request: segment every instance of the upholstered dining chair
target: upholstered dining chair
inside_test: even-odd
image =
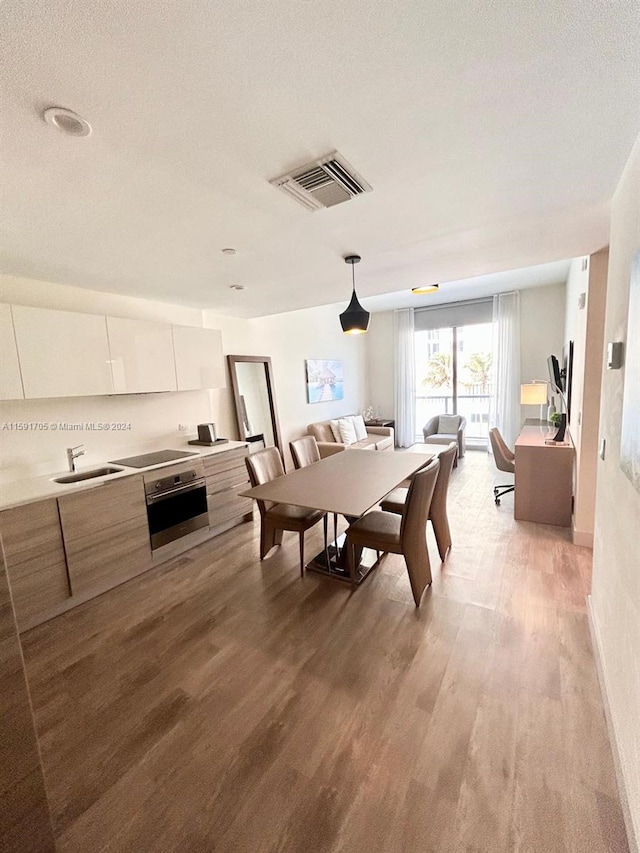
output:
[[[359,518],[347,530],[346,544],[350,572],[354,571],[357,547],[368,547],[384,553],[403,554],[415,603],[418,608],[424,590],[432,581],[431,571],[426,539],[426,526],[431,502],[440,465],[439,460],[435,459],[414,475],[408,491],[405,510],[402,515],[381,511],[372,511]]]
[[[295,469],[299,469],[319,461],[321,457],[315,436],[310,435],[306,435],[290,442],[289,446]]]
[[[432,524],[440,557],[443,563],[452,544],[450,529],[447,512],[447,497],[450,478],[457,452],[457,445],[455,441],[450,443],[448,447],[439,454],[440,465],[434,491],[429,510],[428,517]],[[401,514],[405,511],[408,492],[408,488],[397,488],[388,495],[381,503],[381,509],[386,512]]]
[[[515,455],[509,448],[505,442],[501,434],[497,428],[492,428],[489,432],[489,436],[495,463],[497,468],[502,471],[515,474]],[[515,484],[508,485],[498,485],[493,488],[495,505],[499,506],[501,502],[500,499],[503,495],[515,490]]]
[[[281,544],[283,531],[290,531],[299,533],[300,567],[301,575],[304,574],[304,535],[306,531],[320,521],[324,520],[326,542],[327,524],[326,513],[301,507],[257,500],[261,520],[260,543],[260,557],[262,561],[273,547]],[[270,482],[285,474],[282,458],[277,447],[269,447],[245,457],[251,485],[255,486]]]

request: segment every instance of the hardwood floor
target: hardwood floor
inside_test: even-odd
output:
[[[449,503],[454,549],[441,567],[431,529],[428,535],[434,582],[416,611],[401,556],[391,556],[355,591],[314,574],[299,578],[297,536],[285,534],[284,547],[261,565],[258,560],[258,522],[240,527],[26,634],[23,642],[59,851],[146,853],[204,851],[220,853],[443,853],[521,851],[528,853],[591,853],[627,850],[585,608],[592,552],[570,544],[568,530],[513,522],[513,494],[495,508],[491,491],[499,477],[485,453],[470,451],[452,475]],[[321,545],[321,528],[308,532],[307,554]]]

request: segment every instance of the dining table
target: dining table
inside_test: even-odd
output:
[[[332,513],[334,518],[332,543],[325,536],[324,549],[307,564],[306,569],[357,585],[361,583],[378,563],[380,555],[369,549],[358,549],[356,565],[348,566],[347,549],[343,547],[345,535],[337,536],[337,515],[343,515],[350,524],[376,505],[403,481],[430,462],[435,453],[407,453],[399,451],[373,451],[348,448],[340,452],[263,484],[241,491],[240,495],[270,502],[286,504]]]

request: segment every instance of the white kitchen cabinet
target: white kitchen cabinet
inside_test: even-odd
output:
[[[197,327],[172,326],[178,391],[214,388],[223,388],[226,384],[221,332],[217,330]]]
[[[107,326],[114,393],[135,393],[169,391],[175,391],[177,388],[171,325],[164,323],[112,317],[107,317]]]
[[[13,305],[12,309],[25,398],[63,397],[108,394],[114,393],[110,365],[106,321],[105,316]]]
[[[0,399],[7,400],[24,398],[19,362],[12,317],[11,306],[7,304],[0,304]]]

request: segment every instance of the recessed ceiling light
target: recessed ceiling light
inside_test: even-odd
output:
[[[237,291],[243,291],[245,288],[245,286],[240,284],[230,285],[230,289]]]
[[[222,253],[226,255],[236,255],[238,251],[234,248],[228,247],[222,249]]]
[[[433,292],[437,292],[439,289],[439,284],[434,284],[432,285],[427,285],[419,287],[413,288],[411,292],[415,295],[419,295]]]
[[[92,131],[90,124],[82,117],[70,110],[58,107],[51,107],[44,111],[43,116],[46,123],[63,133],[70,136],[82,137],[86,137],[90,135]]]

